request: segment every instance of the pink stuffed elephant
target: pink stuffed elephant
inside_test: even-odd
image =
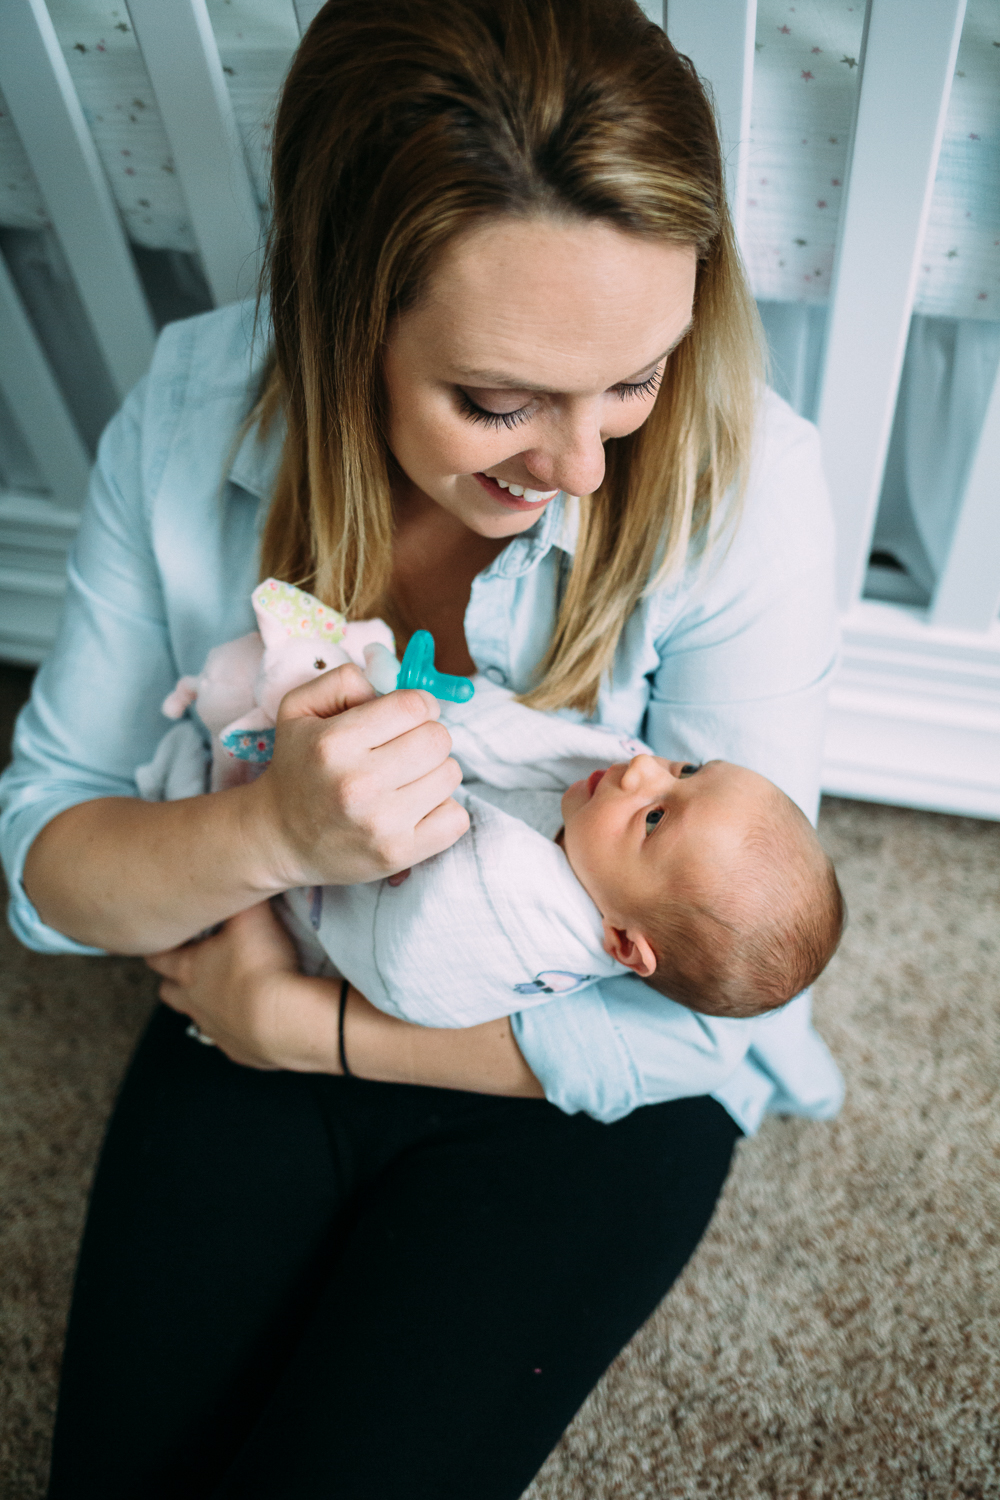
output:
[[[392,653],[394,646],[391,630],[380,620],[347,623],[343,616],[304,591],[269,577],[251,595],[260,633],[252,633],[211,649],[199,676],[183,676],[161,706],[165,716],[178,719],[194,704],[212,740],[211,790],[217,790],[253,779],[270,758],[274,726],[280,702],[287,692],[350,660],[365,671],[365,648],[376,645]]]

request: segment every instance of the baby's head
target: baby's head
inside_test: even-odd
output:
[[[573,784],[563,796],[563,846],[572,868],[602,914],[606,950],[671,999],[707,1014],[748,1017],[779,1007],[811,984],[830,960],[841,935],[845,909],[833,867],[804,814],[776,787],[759,774],[720,760],[694,767],[644,754]]]

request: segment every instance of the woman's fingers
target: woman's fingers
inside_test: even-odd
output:
[[[293,940],[268,901],[250,907],[230,918],[227,925],[231,942],[242,944],[246,967],[294,971],[298,970],[298,958]]]
[[[415,832],[441,803],[447,802],[462,776],[449,755],[452,739],[439,721],[440,707],[435,697],[421,690],[402,690],[378,699],[358,668],[345,664],[285,696],[279,710],[273,764],[253,786],[249,833],[269,885],[351,884],[380,878],[444,849],[465,830],[465,815],[456,809]]]
[[[352,663],[346,663],[287,693],[279,706],[277,722],[304,717],[328,718],[338,715],[349,708],[356,707],[375,699],[375,692],[361,671]]]
[[[161,1001],[171,1008],[184,1014],[188,1014],[186,1003],[187,991],[180,985],[164,978],[158,988],[158,994]]]
[[[451,798],[434,807],[414,828],[414,863],[424,860],[452,846],[469,828],[469,816],[467,810]]]
[[[372,748],[364,758],[363,766],[365,774],[375,777],[383,789],[393,791],[404,788],[418,782],[447,762],[451,749],[451,737],[445,726],[436,721],[430,720],[418,725],[399,737]]]
[[[429,720],[437,720],[441,709],[433,695],[421,689],[409,689],[392,693],[380,698],[357,667],[352,664],[345,664],[286,694],[279,707],[277,724],[308,717],[335,720],[330,729],[347,753],[364,751],[387,743]],[[349,709],[363,710],[342,719],[338,718]]]
[[[149,967],[163,978],[178,985],[190,983],[191,965],[191,958],[188,944],[181,947],[146,956],[145,961]]]
[[[395,790],[389,798],[390,816],[398,826],[413,829],[438,806],[452,797],[462,780],[461,770],[455,759],[449,758],[433,766],[422,775]]]

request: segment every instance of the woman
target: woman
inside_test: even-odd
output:
[[[132,774],[163,733],[158,704],[179,673],[197,670],[209,647],[251,628],[250,588],[269,572],[305,585],[357,619],[383,613],[401,634],[430,627],[445,671],[483,670],[545,708],[565,707],[640,731],[668,759],[732,758],[765,772],[814,812],[825,678],[832,657],[831,538],[812,430],[761,389],[755,319],[734,250],[711,111],[692,70],[630,0],[332,0],[317,16],[291,68],[276,125],[268,322],[232,308],[166,330],[149,374],[106,433],[73,561],[63,632],[20,725],[3,826],[16,930],[47,951],[147,953],[164,998],[125,1080],[96,1178],[68,1333],[50,1496],[504,1497],[520,1494],[599,1375],[669,1288],[708,1223],[736,1138],[770,1106],[824,1115],[839,1102],[836,1072],[809,1026],[806,997],[761,1027],[692,1015],[625,979],[468,1032],[415,1029],[300,973],[265,898],[294,885],[379,879],[449,846],[466,830],[447,735],[425,693],[378,700],[350,667],[326,675],[284,699],[271,769],[252,786],[169,805],[137,802]]]

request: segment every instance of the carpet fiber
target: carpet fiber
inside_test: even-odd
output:
[[[824,803],[821,836],[837,863],[851,913],[845,943],[817,990],[816,1019],[848,1078],[847,1106],[832,1125],[771,1119],[753,1141],[743,1142],[711,1229],[679,1283],[594,1392],[523,1500],[994,1500],[1000,1489],[1000,824],[833,800]],[[153,1000],[152,978],[137,961],[48,958],[25,952],[4,932],[0,942],[0,1490],[1,1500],[37,1500],[43,1493],[61,1337],[88,1182],[118,1079]],[[0,670],[0,728],[27,684],[27,674]]]

